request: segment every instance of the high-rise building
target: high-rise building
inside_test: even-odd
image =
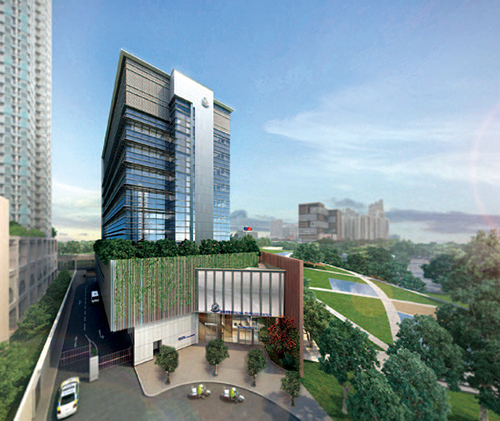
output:
[[[52,31],[51,0],[0,0],[0,173],[0,195],[10,201],[9,219],[14,220],[29,228],[36,228],[50,236],[51,226],[51,59]]]
[[[180,242],[187,239],[199,242],[204,239],[228,240],[230,235],[229,225],[230,163],[230,115],[233,110],[215,99],[213,91],[176,70],[168,74],[126,52],[121,50],[102,157],[102,239],[121,238],[135,240],[156,240],[165,238]]]
[[[283,229],[283,221],[282,219],[279,219],[275,220],[271,220],[270,223],[270,237],[273,239],[280,239],[284,238]]]
[[[341,211],[337,209],[326,209],[322,203],[299,204],[299,241],[304,242],[311,242],[326,238],[337,240],[364,240],[385,239],[389,239],[389,222],[384,213],[383,201],[381,200],[370,205],[368,215],[360,215],[351,209],[347,208]]]
[[[312,242],[324,238],[329,238],[335,240],[339,239],[336,227],[338,222],[340,225],[340,219],[337,221],[335,213],[330,214],[331,211],[325,208],[324,204],[317,202],[313,203],[299,204],[299,218],[298,229],[299,241],[304,242]]]

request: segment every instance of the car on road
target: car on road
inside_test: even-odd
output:
[[[79,388],[80,382],[79,377],[71,377],[61,383],[59,390],[59,395],[57,405],[57,419],[62,419],[68,417],[76,412],[78,408],[79,400]]]
[[[97,290],[93,290],[91,293],[91,303],[94,305],[99,303],[99,294]]]

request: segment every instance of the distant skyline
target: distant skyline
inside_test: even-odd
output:
[[[341,2],[188,2],[130,1],[84,2],[53,0],[53,224],[59,231],[58,240],[100,238],[100,159],[120,49],[125,50],[169,73],[175,68],[214,90],[216,97],[233,108],[231,134],[231,212],[242,211],[254,219],[280,219],[296,223],[298,203],[320,201],[330,206],[345,199],[365,205],[383,198],[393,234],[415,241],[468,241],[477,229],[489,229],[500,225],[500,168],[496,165],[500,157],[500,84],[498,42],[500,35],[500,5],[494,1]]]

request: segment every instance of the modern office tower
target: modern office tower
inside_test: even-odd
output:
[[[0,195],[9,200],[10,204],[9,218],[18,222],[28,228],[36,228],[50,236],[51,228],[51,38],[52,34],[51,25],[51,0],[0,0],[0,185]]]
[[[175,70],[168,74],[121,50],[102,157],[102,239],[120,238],[135,240],[147,240],[170,239],[179,242],[187,239],[199,242],[203,239],[229,240],[230,113],[234,110],[214,99],[213,91]]]

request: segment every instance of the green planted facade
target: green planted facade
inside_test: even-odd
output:
[[[169,318],[197,312],[197,288],[196,269],[204,268],[217,269],[241,269],[258,266],[258,253],[246,253],[185,256],[120,260],[110,261],[110,277],[111,283],[107,285],[107,280],[100,278],[101,290],[109,288],[109,298],[103,290],[103,300],[109,299],[106,308],[110,313],[111,331],[117,331]]]

